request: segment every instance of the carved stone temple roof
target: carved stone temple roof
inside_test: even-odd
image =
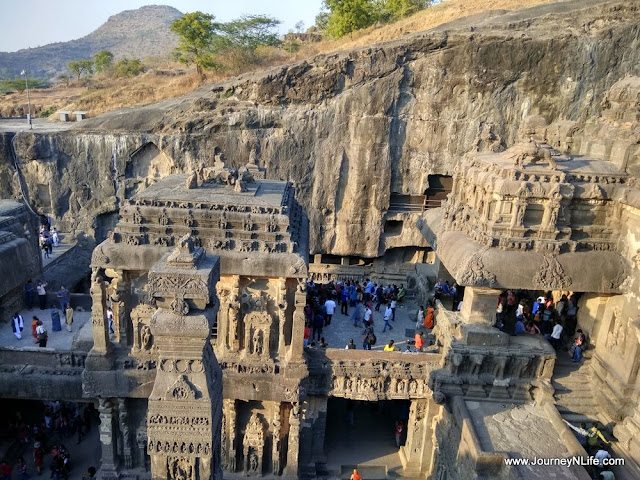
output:
[[[206,182],[194,188],[185,187],[189,175],[171,175],[132,197],[120,212],[121,218],[110,238],[96,248],[92,261],[92,266],[147,270],[183,236],[189,234],[194,238],[196,245],[205,248],[207,252],[221,256],[221,270],[223,274],[245,274],[303,278],[307,276],[308,252],[308,219],[294,197],[294,189],[289,182],[270,180],[256,180],[243,186],[243,191],[213,182]]]
[[[550,289],[596,292],[618,292],[630,269],[618,251],[621,228],[621,208],[637,195],[634,178],[618,170],[614,164],[605,161],[562,155],[547,145],[530,140],[521,143],[501,153],[473,154],[462,160],[455,170],[452,192],[441,208],[425,212],[418,225],[427,239],[437,251],[445,266],[459,284],[500,288]]]

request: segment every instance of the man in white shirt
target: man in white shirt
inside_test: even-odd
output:
[[[335,311],[336,305],[335,301],[331,298],[330,298],[326,300],[324,305],[326,310],[326,321],[325,325],[329,325],[331,323],[332,317]]]
[[[395,296],[391,299],[390,306],[392,313],[391,320],[394,321],[395,321],[395,313],[397,305],[397,300]]]
[[[387,327],[391,330],[393,329],[389,322],[392,319],[393,311],[391,307],[391,303],[389,303],[385,311],[384,316],[384,324],[383,333],[386,331]]]
[[[554,320],[554,324],[552,332],[549,337],[549,340],[551,344],[554,348],[556,348],[560,347],[561,343],[561,337],[563,330],[563,328],[561,324]]]
[[[372,312],[368,304],[365,309],[364,316],[364,322],[365,326],[372,326],[373,324]]]
[[[603,465],[603,460],[606,459],[610,459],[611,457],[610,453],[605,449],[604,448],[600,448],[596,453],[594,456],[597,461],[597,466],[601,468],[605,465]]]

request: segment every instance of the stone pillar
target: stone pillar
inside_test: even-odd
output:
[[[289,416],[289,430],[286,466],[283,473],[284,477],[297,478],[299,477],[298,468],[300,441],[300,408],[298,403],[294,401]]]
[[[229,307],[228,314],[229,318],[228,325],[229,344],[230,350],[236,352],[240,349],[240,345],[239,339],[244,332],[239,332],[239,325],[241,313],[241,305],[240,301],[241,297],[240,284],[240,275],[233,275],[233,282],[229,299]]]
[[[304,340],[304,329],[305,321],[304,308],[306,304],[306,292],[299,289],[295,292],[295,310],[293,316],[293,322],[291,336],[291,360],[302,360]]]
[[[462,308],[461,313],[462,318],[468,323],[473,324],[483,324],[492,326],[495,322],[495,316],[498,300],[501,290],[481,287],[475,287],[467,286],[465,288]]]
[[[122,438],[122,454],[124,458],[125,468],[133,468],[133,460],[131,434],[129,424],[129,418],[126,398],[118,398],[119,426]]]
[[[117,427],[112,403],[109,399],[99,398],[99,402],[98,409],[100,417],[100,425],[99,430],[101,445],[101,459],[102,465],[100,469],[100,478],[104,480],[117,479],[119,472],[119,465],[117,453]]]
[[[274,476],[279,476],[282,466],[282,437],[281,406],[280,402],[274,402],[272,408],[271,420],[272,448],[272,472]]]
[[[403,476],[420,477],[430,470],[431,466],[433,451],[433,433],[431,427],[432,420],[439,407],[430,399],[419,399],[412,400],[407,425],[407,437],[405,445],[400,447],[400,456],[404,469]]]
[[[124,275],[122,270],[117,270],[114,272],[116,276],[112,282],[114,285],[114,291],[110,299],[114,317],[114,321],[115,339],[121,346],[126,347],[132,343],[128,336],[128,320],[126,304],[128,303],[129,285],[124,282]]]
[[[229,347],[229,324],[228,326],[229,318],[229,308],[230,294],[225,288],[225,286],[219,283],[216,287],[217,294],[220,302],[220,306],[217,319],[217,332],[216,351],[220,353],[228,351]]]
[[[113,362],[113,347],[109,339],[109,334],[108,323],[105,317],[105,305],[106,299],[104,279],[98,275],[97,269],[94,269],[91,280],[91,288],[90,292],[92,299],[92,308],[91,312],[93,340],[93,346],[86,360],[86,367],[91,370],[111,370]]]
[[[146,432],[141,432],[139,431],[136,436],[136,442],[138,449],[138,458],[137,462],[139,467],[143,469],[144,471],[148,471],[147,456],[146,448],[147,438]]]
[[[221,457],[223,470],[228,473],[235,473],[236,469],[236,458],[237,454],[236,445],[236,405],[234,399],[223,399],[223,417],[221,439]]]
[[[284,358],[286,353],[285,350],[285,339],[286,317],[288,306],[286,284],[286,278],[279,278],[278,285],[278,316],[279,320],[278,323],[278,350],[277,354],[279,358]]]

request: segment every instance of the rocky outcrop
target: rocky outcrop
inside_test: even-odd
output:
[[[67,230],[95,229],[109,224],[122,199],[170,172],[188,172],[201,162],[212,165],[215,152],[223,151],[229,165],[244,166],[252,152],[269,177],[293,181],[299,201],[309,213],[311,252],[374,257],[385,252],[383,231],[391,194],[423,195],[428,186],[428,174],[451,174],[459,159],[482,140],[479,135],[490,130],[507,145],[512,145],[524,116],[538,114],[548,122],[570,120],[578,133],[589,119],[600,116],[601,102],[612,85],[629,74],[640,75],[640,5],[632,1],[573,0],[507,13],[499,13],[463,20],[386,44],[313,58],[297,64],[242,76],[222,84],[208,85],[184,97],[142,107],[109,113],[89,120],[66,132],[46,134],[19,133],[15,144],[33,201],[49,208]],[[15,184],[0,184],[0,196],[14,196],[17,191]],[[1,158],[0,177],[8,175],[9,159]]]

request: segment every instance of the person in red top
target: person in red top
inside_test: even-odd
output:
[[[311,332],[308,324],[309,323],[305,324],[304,335],[304,347],[307,347],[308,345]]]
[[[38,472],[38,474],[42,474],[42,469],[44,458],[44,451],[42,447],[40,442],[35,442],[34,445],[33,455],[35,467]]]
[[[417,332],[415,335],[415,347],[418,352],[421,352],[424,345],[423,335],[422,332]]]
[[[350,480],[362,480],[362,477],[357,470],[358,469],[354,469],[352,474],[350,478]]]
[[[424,320],[424,327],[427,329],[432,329],[434,326],[434,322],[435,308],[431,305],[429,305],[426,312]]]
[[[395,422],[395,435],[396,445],[399,449],[403,430],[404,432],[404,424],[402,420],[399,420]]]

